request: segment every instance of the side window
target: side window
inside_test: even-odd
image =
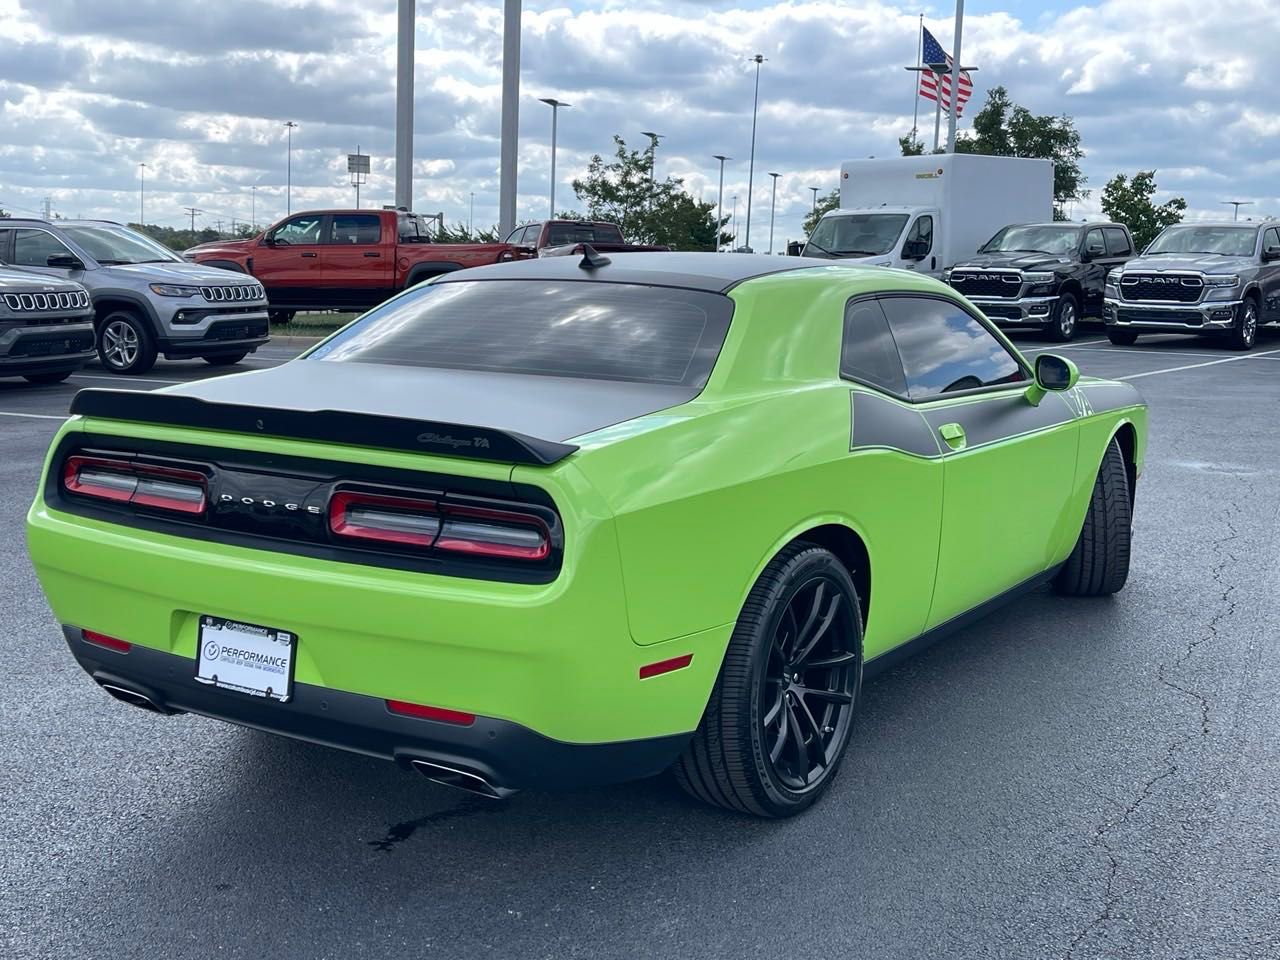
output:
[[[863,300],[850,303],[846,311],[841,354],[840,372],[842,377],[860,380],[898,395],[906,395],[907,387],[902,364],[883,310],[877,300]]]
[[[276,242],[289,245],[312,244],[317,244],[321,242],[320,234],[323,217],[316,215],[302,215],[285,222],[272,233],[272,237]]]
[[[367,245],[379,243],[381,238],[381,219],[375,215],[336,215],[332,217],[329,243],[347,245]]]
[[[957,304],[942,298],[892,297],[881,300],[905,373],[908,397],[922,399],[979,387],[1027,382],[1028,376],[1006,347],[980,323]]]
[[[14,233],[14,245],[13,264],[20,266],[33,266],[46,267],[49,256],[68,254],[72,253],[62,242],[44,230],[28,229],[16,229]]]
[[[1273,227],[1265,231],[1263,242],[1263,251],[1269,247],[1274,246],[1280,246],[1280,228]]]
[[[1106,247],[1103,236],[1102,231],[1096,228],[1087,231],[1084,244],[1084,251],[1095,250],[1101,249],[1104,256],[1106,251]]]
[[[507,238],[505,242],[509,244],[518,246],[522,244],[522,239],[527,229],[526,225],[516,228]]]
[[[1103,230],[1106,241],[1106,251],[1108,256],[1128,256],[1132,255],[1132,249],[1125,231],[1114,227],[1110,227]]]
[[[932,249],[933,231],[933,223],[932,216],[919,216],[910,229],[904,245],[904,252],[912,256],[922,257],[928,256]]]

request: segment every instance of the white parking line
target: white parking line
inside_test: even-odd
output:
[[[1181,371],[1257,358],[1263,358],[1271,354],[1280,354],[1280,349],[1276,349],[1257,354],[1246,354],[1198,363],[1137,373],[1114,378],[1120,380],[1130,380],[1145,377]]]
[[[0,416],[11,417],[56,420],[62,421],[68,419],[68,416],[54,415],[47,415],[31,413],[11,412],[0,411]]]
[[[87,379],[100,380],[114,382],[123,386],[129,383],[151,383],[178,384],[188,382],[188,381],[153,378],[141,378],[131,381],[118,376],[93,375],[76,373],[72,375],[72,379]]]

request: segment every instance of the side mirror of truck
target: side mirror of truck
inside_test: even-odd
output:
[[[1087,260],[1092,260],[1105,256],[1105,248],[1102,244],[1094,243],[1090,243],[1085,248],[1083,257]]]
[[[46,264],[50,267],[75,270],[80,270],[84,269],[85,265],[79,258],[69,253],[53,254],[47,257]]]
[[[1262,258],[1264,262],[1280,260],[1280,245],[1274,244],[1270,244],[1264,247],[1262,254]]]
[[[792,240],[787,243],[786,252],[787,256],[799,257],[801,255],[802,245],[800,241]]]
[[[906,259],[919,261],[928,255],[929,245],[926,240],[920,239],[907,241],[903,247],[903,258]]]

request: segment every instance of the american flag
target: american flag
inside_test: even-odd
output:
[[[941,84],[943,109],[948,110],[951,100],[951,71],[953,64],[953,59],[940,45],[927,28],[923,27],[922,64],[926,66],[938,66],[944,64],[947,72],[942,76]],[[920,72],[919,96],[936,102],[938,98],[938,81],[934,73],[930,71]],[[957,115],[962,115],[964,106],[972,96],[973,88],[971,77],[967,71],[961,71],[959,75],[959,87],[957,99]]]

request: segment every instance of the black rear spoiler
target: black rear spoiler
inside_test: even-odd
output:
[[[306,411],[211,402],[194,397],[139,391],[89,388],[78,391],[72,402],[70,413],[81,416],[372,447],[498,462],[544,466],[556,463],[578,450],[577,446],[491,428],[364,413],[330,410]]]

